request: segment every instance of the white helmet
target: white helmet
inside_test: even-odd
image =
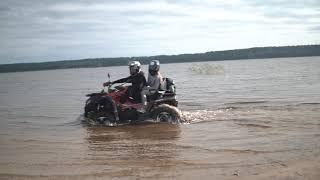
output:
[[[130,70],[130,74],[133,75],[140,72],[141,67],[141,63],[138,61],[130,61],[128,65]]]

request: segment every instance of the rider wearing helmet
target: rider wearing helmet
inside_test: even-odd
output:
[[[149,72],[148,78],[147,85],[149,88],[149,89],[153,89],[157,90],[162,89],[163,82],[162,78],[163,80],[162,76],[159,71],[160,69],[160,64],[159,60],[152,60],[149,64],[148,70]]]
[[[129,66],[130,76],[111,82],[106,82],[102,85],[105,86],[107,86],[111,84],[118,83],[122,83],[126,82],[128,83],[132,83],[132,86],[128,88],[127,92],[125,93],[130,97],[132,97],[135,101],[136,102],[140,102],[141,100],[141,92],[142,88],[146,85],[146,79],[144,74],[142,70],[141,72],[141,65],[139,61],[132,61],[127,65]]]
[[[149,70],[147,85],[148,86],[144,87],[141,93],[142,103],[146,109],[147,106],[147,95],[151,95],[158,91],[158,90],[163,89],[163,80],[162,76],[159,71],[160,69],[160,62],[157,60],[153,60],[149,63],[148,72]]]

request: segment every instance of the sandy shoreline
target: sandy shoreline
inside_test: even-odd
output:
[[[257,180],[255,179],[264,180],[271,180],[269,179],[276,180],[301,180],[319,180],[320,178],[320,160],[319,156],[312,160],[306,160],[289,162],[288,164],[284,164],[281,168],[277,167],[277,168],[267,170],[265,173],[258,174],[241,177],[241,175],[236,175],[235,173],[235,177],[230,178],[231,180],[236,179]]]
[[[114,179],[112,178],[121,179],[218,179],[237,180],[241,179],[252,180],[270,180],[268,179],[277,180],[320,180],[320,156],[313,158],[315,159],[294,161],[282,164],[281,167],[268,168],[262,173],[256,173],[245,175],[241,175],[249,173],[247,172],[236,171],[232,174],[230,174],[223,176],[219,175],[215,176],[210,173],[210,169],[203,170],[199,169],[186,172],[181,171],[177,174],[181,174],[179,175],[159,176],[155,177],[131,176],[115,176],[106,172],[106,173],[97,174],[79,175],[56,175],[50,176],[40,175],[6,174],[0,174],[0,179],[12,179],[16,180],[29,179],[57,179],[61,180],[88,179]]]

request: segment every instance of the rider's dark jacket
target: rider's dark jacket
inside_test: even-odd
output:
[[[127,95],[131,97],[137,102],[141,102],[141,91],[144,86],[146,86],[146,79],[144,74],[143,71],[140,71],[140,72],[134,75],[114,81],[113,83],[122,83],[126,82],[128,83],[132,83],[132,86],[128,88]]]

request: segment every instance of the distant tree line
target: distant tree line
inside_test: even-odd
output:
[[[126,65],[130,61],[135,60],[139,60],[143,64],[147,64],[150,60],[154,59],[158,59],[162,63],[170,63],[212,61],[230,60],[251,59],[271,58],[292,57],[316,56],[320,56],[320,45],[305,45],[301,46],[293,46],[271,47],[260,47],[245,49],[241,49],[221,51],[214,51],[203,53],[190,54],[170,55],[165,55],[137,57],[102,58],[87,59],[75,60],[69,60],[49,62],[31,63],[4,64],[0,65],[0,73],[9,72],[31,71],[42,70],[77,68],[102,67],[111,66],[117,66]]]

